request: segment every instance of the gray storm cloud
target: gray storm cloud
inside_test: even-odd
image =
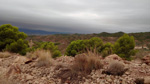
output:
[[[83,33],[89,33],[110,32],[116,32],[120,31],[127,32],[141,32],[150,31],[150,5],[150,0],[27,0],[0,0],[0,25],[3,24],[8,24],[8,23],[19,27],[20,28],[24,28],[42,30],[51,31],[62,32]]]

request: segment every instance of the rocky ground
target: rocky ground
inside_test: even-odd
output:
[[[63,56],[53,60],[53,64],[49,66],[45,67],[47,66],[39,67],[35,66],[36,64],[36,60],[31,60],[23,56],[21,56],[14,54],[15,55],[11,54],[13,55],[7,58],[0,58],[0,84],[62,84],[62,81],[63,79],[56,74],[60,73],[63,70],[67,70],[66,68],[71,65],[74,61],[74,57]],[[136,84],[135,81],[137,78],[142,79],[143,79],[145,84],[150,84],[150,65],[146,64],[148,62],[144,63],[142,60],[137,60],[129,61],[123,60],[116,55],[111,55],[103,59],[101,59],[104,65],[103,69],[95,70],[94,70],[88,75],[84,77],[82,76],[75,77],[78,79],[72,81],[70,77],[67,78],[63,83],[66,84]],[[123,63],[128,70],[121,76],[117,76],[102,74],[103,71],[108,68],[108,66],[113,60],[116,60]],[[147,61],[148,59],[149,58],[145,59]]]

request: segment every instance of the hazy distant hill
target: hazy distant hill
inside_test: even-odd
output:
[[[29,35],[45,35],[58,34],[69,34],[65,32],[52,32],[40,30],[36,30],[28,29],[21,29],[20,27],[19,31],[23,32]]]

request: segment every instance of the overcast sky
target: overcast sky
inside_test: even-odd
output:
[[[90,33],[111,32],[116,32],[120,31],[127,32],[142,32],[149,31],[150,33],[150,0],[0,0],[0,25],[5,24],[11,24],[20,28],[34,29],[39,30],[53,31],[60,32],[85,33]]]

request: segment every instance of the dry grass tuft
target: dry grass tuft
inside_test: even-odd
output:
[[[103,66],[99,57],[100,56],[98,56],[91,52],[87,52],[89,53],[79,55],[75,57],[75,60],[73,66],[72,65],[73,70],[80,71],[80,72],[88,74],[91,73],[92,69],[93,70],[101,69]]]
[[[4,52],[0,52],[0,58],[6,58],[11,56],[11,53],[10,53],[6,51]]]
[[[105,73],[109,75],[118,75],[119,76],[124,74],[126,70],[124,65],[123,64],[123,63],[117,61],[113,61],[113,62],[109,64],[108,68]]]
[[[49,51],[43,50],[38,50],[32,53],[27,54],[27,58],[28,57],[32,59],[37,59],[37,61],[36,66],[40,67],[45,66],[50,66],[52,64],[52,60],[51,53]]]
[[[57,74],[57,77],[60,77],[62,79],[62,83],[77,84],[79,84],[78,81],[79,80],[81,79],[77,77],[86,77],[86,75],[90,74],[92,70],[94,70],[101,69],[103,66],[99,57],[93,53],[91,52],[89,52],[85,54],[82,54],[75,56],[75,59],[73,65],[72,65],[69,67],[65,67],[61,69],[60,68],[60,73]],[[60,65],[57,67],[61,67]]]

